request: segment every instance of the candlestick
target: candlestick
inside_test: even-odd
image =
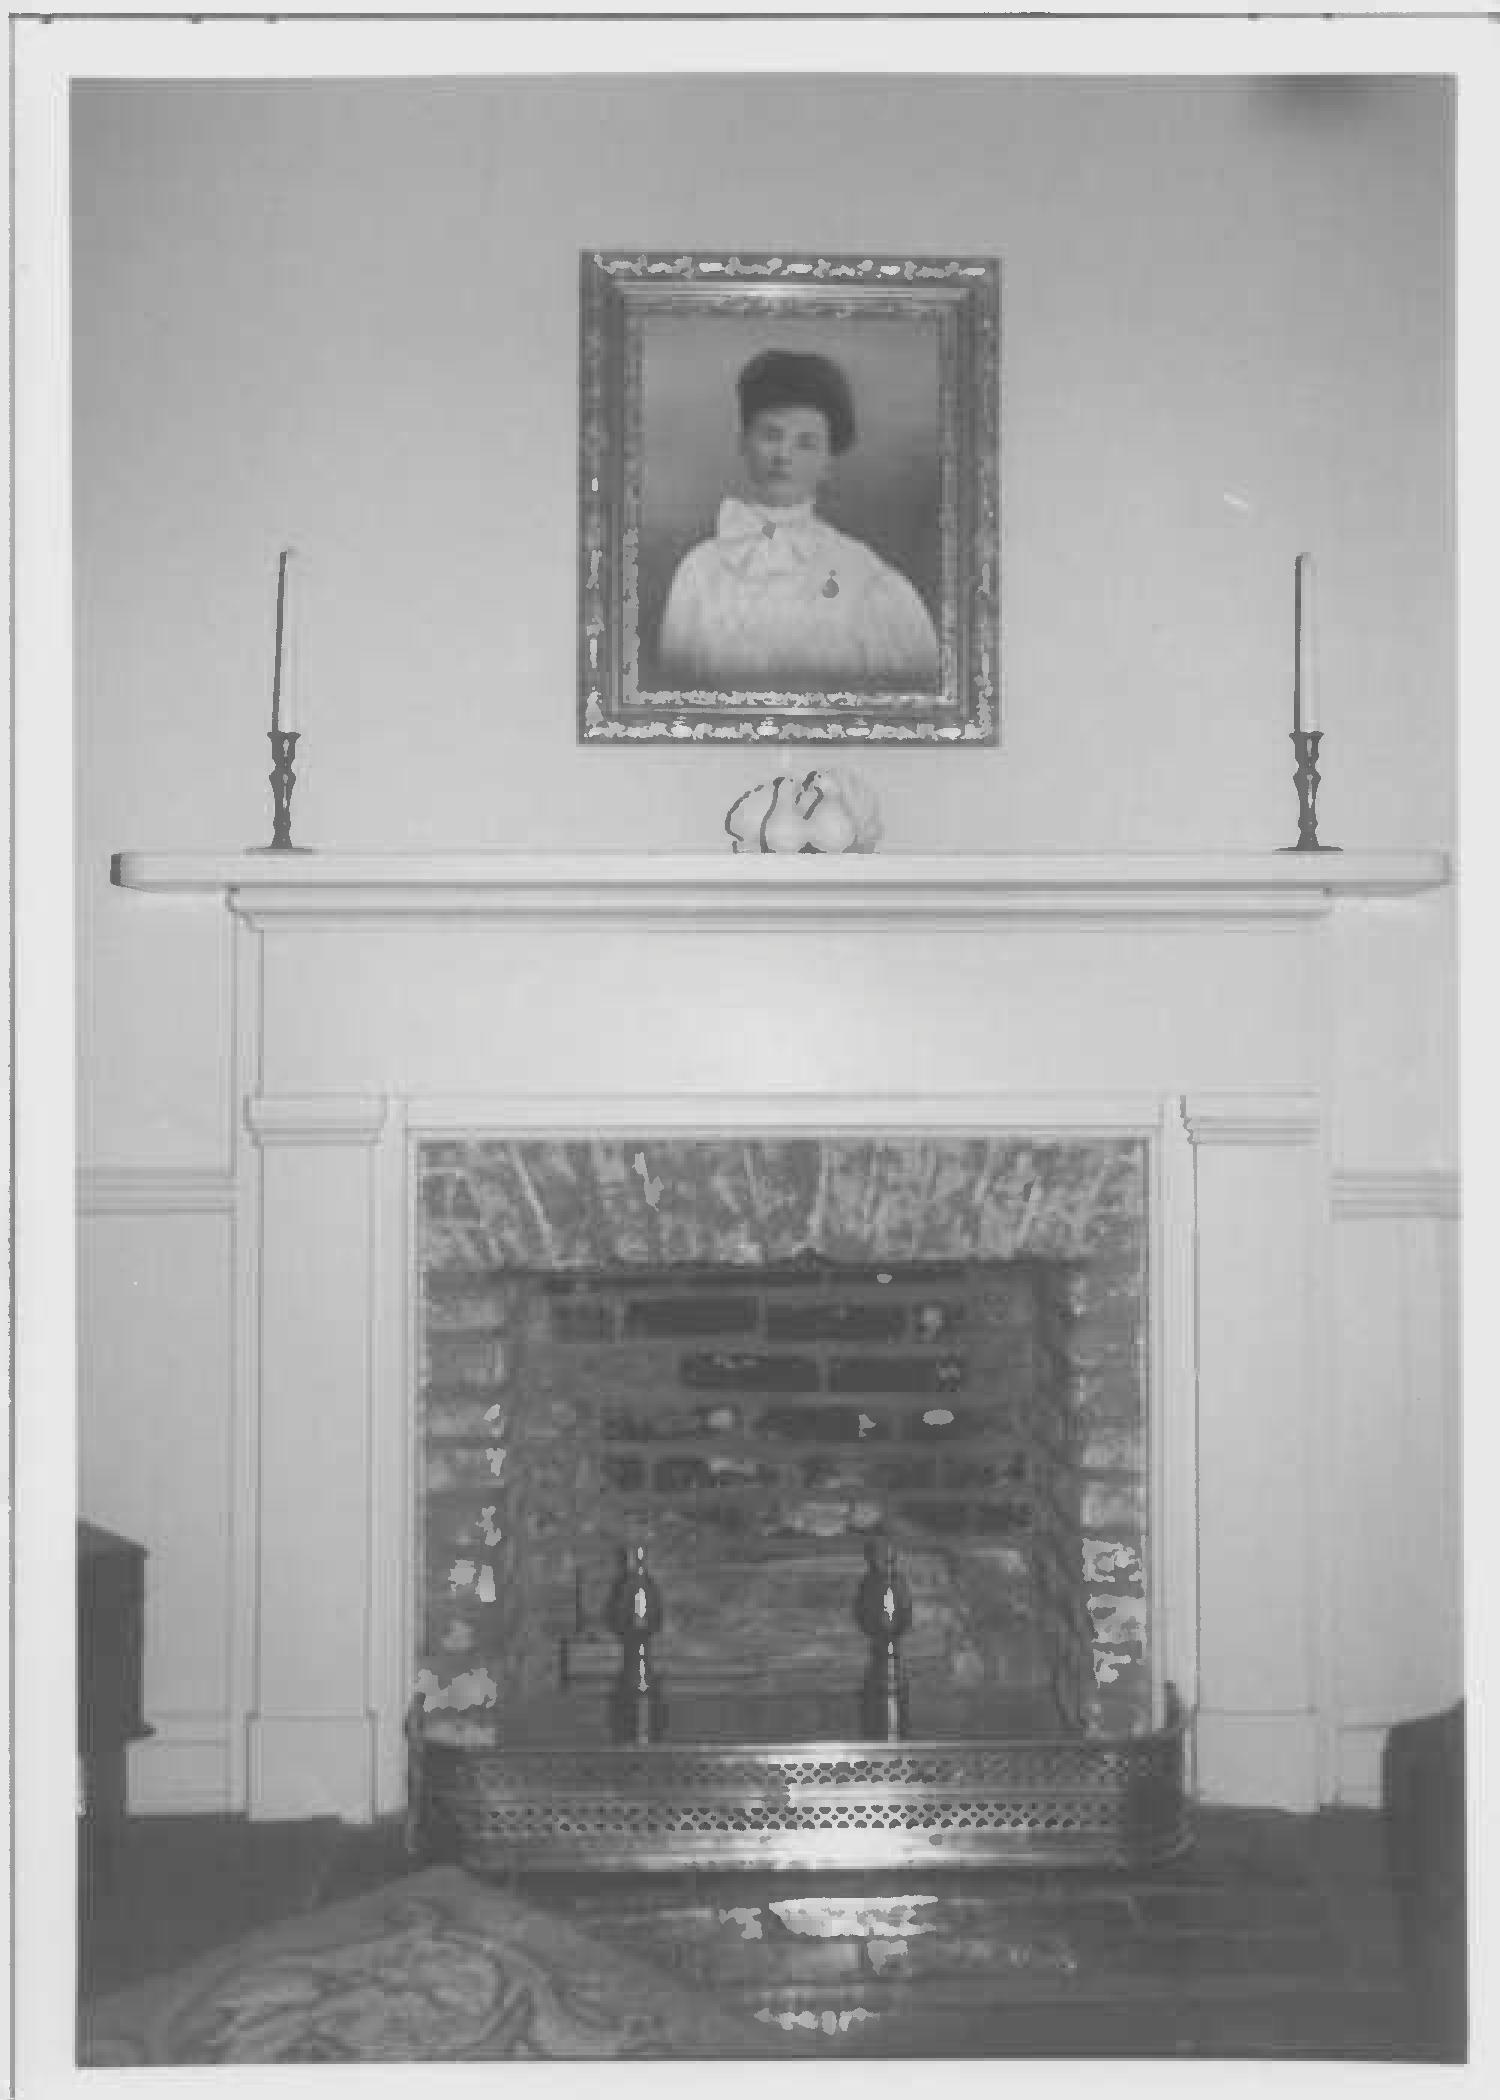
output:
[[[1323,732],[1293,730],[1292,737],[1297,764],[1295,778],[1299,799],[1299,835],[1295,846],[1281,851],[1340,852],[1341,848],[1320,844],[1317,835],[1317,792],[1321,777],[1317,762]]]
[[[1321,777],[1317,764],[1322,733],[1319,726],[1319,697],[1317,692],[1315,570],[1311,553],[1299,553],[1294,563],[1294,718],[1292,736],[1296,761],[1295,782],[1299,799],[1299,824],[1297,846],[1281,850],[1335,852],[1342,849],[1320,845],[1317,835],[1317,792]]]
[[[1317,656],[1316,585],[1314,561],[1310,552],[1297,555],[1294,572],[1294,599],[1295,607],[1294,732],[1311,733],[1320,729],[1320,698],[1317,685]]]
[[[272,745],[273,769],[269,777],[272,786],[274,808],[273,837],[268,851],[306,851],[293,845],[290,834],[290,810],[292,794],[296,779],[294,764],[299,733],[294,731],[271,730],[269,739]]]
[[[285,548],[278,557],[270,740],[274,767],[269,777],[273,795],[273,836],[269,846],[258,850],[299,853],[309,849],[293,845],[290,833],[290,807],[297,776],[294,767],[301,727],[283,727],[284,717],[299,723],[302,699],[297,676],[297,607],[293,581],[293,549]]]

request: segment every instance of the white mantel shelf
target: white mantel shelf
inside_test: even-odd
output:
[[[164,894],[220,894],[244,917],[380,917],[416,914],[767,920],[1029,917],[1301,917],[1321,915],[1338,899],[1410,898],[1453,879],[1448,856],[1437,851],[1241,854],[748,856],[730,854],[543,854],[475,850],[413,853],[318,852],[225,854],[128,851],[115,855],[111,878],[121,888]]]

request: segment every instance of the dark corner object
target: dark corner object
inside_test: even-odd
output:
[[[1397,1725],[1389,1733],[1383,1759],[1382,1790],[1388,1860],[1403,1961],[1414,1995],[1414,2012],[1425,2053],[1442,2062],[1467,2061],[1466,1817],[1465,1812],[1465,1707],[1462,1701],[1440,1714]]]
[[[83,1824],[81,1858],[86,1870],[106,1868],[126,1810],[126,1747],[153,1734],[142,1713],[145,1547],[82,1520],[77,1523],[77,1731]]]

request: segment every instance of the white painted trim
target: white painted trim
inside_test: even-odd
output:
[[[1164,1721],[1164,1686],[1170,1681],[1184,1707],[1195,1709],[1199,1695],[1198,1382],[1196,1314],[1196,1187],[1193,1151],[1175,1098],[1162,1103],[1158,1136],[1151,1150],[1151,1200],[1148,1296],[1150,1383],[1147,1436],[1150,1495],[1146,1547],[1151,1616],[1151,1645],[1156,1723]]]
[[[1298,1090],[1267,1090],[1241,1093],[1192,1093],[1182,1097],[1182,1118],[1193,1145],[1270,1145],[1311,1144],[1321,1134],[1321,1102],[1317,1092]]]
[[[1312,1691],[1317,1722],[1317,1798],[1320,1808],[1338,1799],[1338,1719],[1341,1634],[1337,1572],[1340,1541],[1326,1511],[1337,1505],[1340,1465],[1338,1441],[1340,1388],[1338,1314],[1332,1235],[1321,1193],[1329,1186],[1332,1133],[1326,1118],[1320,1136],[1317,1170],[1319,1188],[1306,1223],[1314,1299],[1306,1312],[1312,1375],[1304,1447],[1310,1471],[1304,1530],[1304,1561],[1308,1571],[1307,1621],[1311,1648]],[[1320,1066],[1324,1099],[1337,1100],[1338,1078],[1326,1014],[1321,1031]]]
[[[278,1714],[252,1716],[249,1728],[250,1811],[257,1820],[288,1820],[333,1815],[358,1824],[372,1820],[375,1726],[374,1715],[300,1715]]]
[[[334,1095],[304,1097],[253,1095],[245,1101],[246,1125],[256,1145],[375,1145],[387,1124],[388,1104],[385,1097]]]
[[[1410,896],[1451,882],[1450,860],[1440,852],[1353,852],[1335,857],[1285,853],[769,856],[732,854],[322,853],[291,856],[126,851],[115,856],[113,878],[119,887],[162,892],[221,892],[234,910],[258,921],[287,915],[331,919],[366,916],[491,914],[699,920],[727,916],[739,923],[999,917],[1294,918],[1324,915],[1336,896]]]
[[[247,1619],[254,1646],[255,1703],[247,1723],[247,1802],[252,1819],[336,1814],[363,1824],[376,1812],[378,1756],[383,1724],[399,1726],[399,1718],[380,1715],[369,1703],[373,1661],[386,1617],[378,1571],[381,1553],[393,1549],[376,1528],[376,1371],[381,1323],[377,1299],[377,1249],[383,1236],[381,1150],[370,1138],[369,1100],[352,1096],[319,1098],[315,1118],[304,1118],[300,1101],[284,1121],[271,1114],[286,1160],[319,1174],[320,1163],[307,1157],[329,1141],[341,1152],[339,1180],[348,1202],[340,1228],[352,1260],[342,1310],[359,1314],[329,1358],[348,1427],[361,1441],[360,1476],[343,1511],[350,1559],[357,1564],[357,1598],[336,1634],[346,1656],[359,1662],[359,1691],[325,1711],[287,1710],[266,1694],[268,1641],[284,1656],[287,1642],[301,1638],[302,1624],[281,1596],[268,1603],[263,1545],[256,1552],[256,1584]],[[286,1389],[275,1390],[262,1368],[256,1395],[258,1476],[262,1482],[278,1466],[296,1466],[296,1425],[289,1425]],[[284,1268],[271,1284],[270,1210],[263,1200],[258,1239],[260,1349],[264,1366],[278,1309],[274,1291],[285,1286]],[[380,1100],[378,1129],[387,1126],[387,1104]],[[305,1146],[296,1141],[307,1128],[314,1133]]]
[[[1455,1169],[1372,1170],[1336,1169],[1331,1178],[1331,1207],[1336,1221],[1406,1217],[1456,1219],[1461,1217],[1461,1173]]]
[[[397,1100],[371,1162],[370,1351],[369,1362],[369,1567],[366,1642],[366,1698],[375,1726],[373,1789],[375,1815],[399,1813],[405,1806],[407,1774],[405,1718],[412,1691],[416,1640],[414,1621],[416,1592],[415,1451],[418,1380],[414,1222],[417,1193],[403,1103]]]
[[[235,1294],[232,1303],[232,1364],[228,1520],[229,1587],[226,1636],[231,1721],[229,1777],[233,1809],[249,1810],[248,1723],[258,1703],[260,1504],[260,1285],[262,1242],[262,1157],[246,1123],[230,1118],[238,1169],[239,1199],[234,1228]],[[231,1100],[247,1099],[258,1092],[262,1072],[263,940],[258,930],[237,921],[234,926],[233,1010]]]
[[[1318,1722],[1313,1711],[1253,1713],[1201,1710],[1196,1718],[1195,1749],[1198,1798],[1206,1804],[1251,1808],[1271,1808],[1306,1814],[1317,1810]]]
[[[127,1802],[131,1814],[156,1815],[233,1812],[238,1806],[232,1784],[231,1721],[225,1713],[171,1712],[152,1715],[153,1735],[128,1747]]]
[[[229,1214],[235,1210],[238,1192],[235,1174],[214,1168],[183,1168],[137,1165],[133,1166],[79,1166],[76,1179],[77,1205],[80,1215]]]
[[[418,1095],[406,1099],[405,1124],[412,1136],[440,1137],[457,1133],[577,1138],[580,1132],[647,1134],[652,1130],[717,1138],[748,1129],[769,1132],[876,1132],[893,1136],[931,1132],[981,1137],[1015,1132],[1037,1137],[1156,1136],[1162,1125],[1162,1096],[1139,1093],[1115,1095],[984,1093],[945,1094],[924,1090],[919,1093],[858,1094],[791,1092],[676,1093],[661,1095],[506,1093],[502,1095]]]
[[[1197,927],[1216,933],[1233,922],[1288,923],[1325,919],[1333,900],[1320,893],[1089,892],[1008,894],[1000,900],[988,895],[905,898],[893,894],[878,898],[753,896],[740,901],[710,890],[705,900],[687,899],[666,888],[646,899],[603,893],[585,904],[569,892],[557,898],[540,891],[500,907],[486,891],[372,891],[331,908],[327,896],[266,893],[249,904],[233,899],[231,909],[262,928],[294,921],[302,929],[331,932],[357,921],[385,925],[404,920],[503,919],[509,923],[543,920],[671,927],[680,933],[721,933],[727,923],[736,932],[825,932],[857,926],[876,935],[916,924],[934,929],[961,929],[978,923],[1055,926],[1061,931],[1117,931],[1120,926],[1172,922],[1174,932]]]
[[[1383,1801],[1383,1757],[1391,1724],[1359,1724],[1340,1724],[1336,1738],[1336,1801],[1343,1806],[1380,1807]]]

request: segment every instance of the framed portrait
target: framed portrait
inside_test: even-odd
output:
[[[583,743],[658,739],[990,745],[999,739],[999,263],[991,258],[587,253],[580,260],[579,738]]]

